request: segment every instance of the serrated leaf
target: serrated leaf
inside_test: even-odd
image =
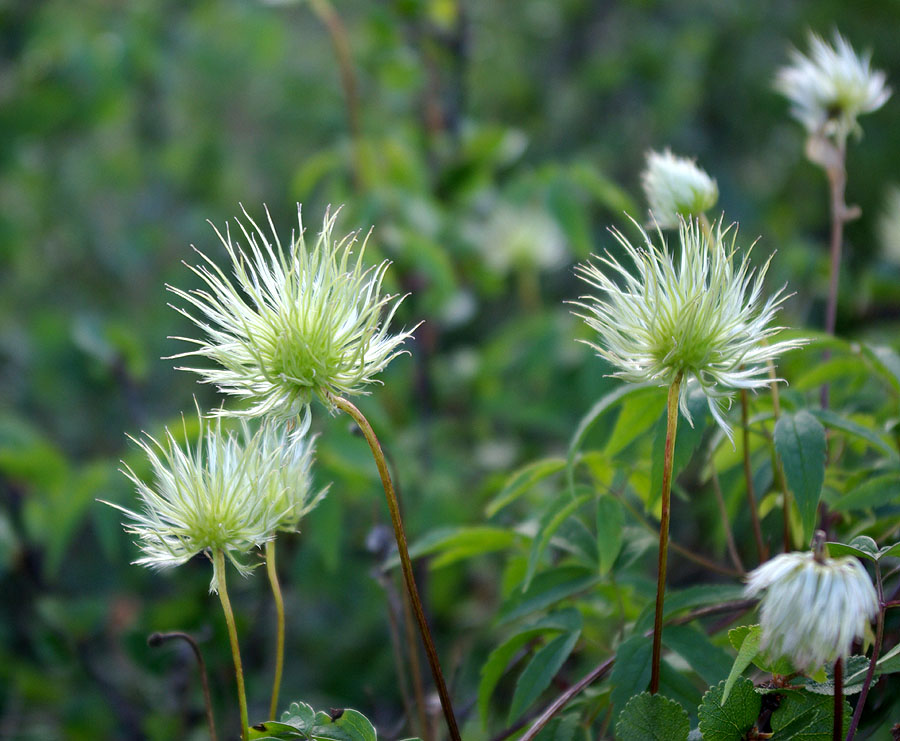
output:
[[[853,695],[861,692],[867,670],[870,662],[865,656],[855,655],[847,658],[844,663],[844,678],[842,686],[842,691],[845,696]],[[834,696],[834,666],[830,665],[826,670],[826,678],[824,682],[820,682],[807,678],[803,685],[806,691],[817,694]]]
[[[817,695],[806,692],[792,691],[783,693],[781,703],[771,716],[771,725],[778,741],[831,741],[833,737],[834,711],[834,699],[826,695]],[[848,702],[844,703],[842,739],[849,727],[852,710]]]
[[[607,495],[603,495],[598,498],[597,503],[596,521],[597,525],[597,547],[599,559],[599,570],[602,575],[608,573],[617,558],[622,546],[624,531],[625,516],[622,504],[614,497]]]
[[[824,426],[808,411],[802,410],[795,413],[784,413],[775,425],[774,438],[776,451],[783,465],[786,478],[789,486],[794,495],[801,517],[804,533],[804,540],[809,540],[815,525],[817,509],[824,480],[826,443]]]
[[[588,494],[572,497],[567,493],[553,499],[541,516],[537,532],[533,541],[529,555],[526,576],[522,586],[523,593],[530,586],[541,557],[549,544],[552,537],[567,518],[580,507],[592,498],[593,494]]]
[[[759,625],[751,626],[744,636],[730,672],[722,688],[721,698],[723,703],[727,700],[732,690],[739,678],[759,653],[761,638],[761,630]]]
[[[610,679],[612,688],[611,701],[614,707],[623,708],[625,704],[631,697],[644,691],[647,687],[651,674],[652,643],[649,637],[641,635],[633,635],[622,643],[618,648]]]
[[[513,657],[522,647],[535,638],[548,632],[573,631],[580,628],[582,619],[580,614],[574,607],[547,616],[524,630],[508,639],[492,651],[482,668],[478,691],[478,706],[483,725],[487,726],[490,698]]]
[[[513,724],[519,717],[540,695],[550,684],[572,651],[580,636],[580,630],[559,635],[537,651],[518,679],[509,712],[508,723]]]
[[[619,741],[687,741],[690,730],[690,723],[686,711],[676,702],[658,694],[654,695],[644,692],[631,698],[620,713],[616,728],[616,736]]]
[[[730,656],[721,648],[713,644],[705,633],[695,627],[687,625],[672,625],[666,627],[662,635],[662,641],[666,646],[680,655],[689,665],[693,671],[700,675],[707,684],[712,685],[725,678],[729,673],[732,663]]]
[[[753,683],[749,679],[740,678],[734,685],[727,701],[723,701],[725,681],[710,688],[704,696],[698,711],[699,719],[699,727],[704,741],[740,741],[756,723],[761,709],[761,696],[756,693]]]
[[[566,461],[561,458],[548,458],[532,462],[512,473],[506,480],[503,487],[496,497],[489,502],[485,509],[485,515],[489,518],[524,494],[532,487],[542,480],[566,468]]]

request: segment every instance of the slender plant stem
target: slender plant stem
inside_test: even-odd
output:
[[[868,693],[873,682],[883,640],[885,613],[886,606],[884,601],[883,582],[879,564],[876,561],[875,566],[877,595],[879,602],[879,610],[877,618],[876,634],[869,666],[848,730],[846,741],[852,741],[860,721]]]
[[[438,656],[424,612],[415,581],[399,507],[385,457],[378,440],[369,422],[359,409],[349,401],[339,396],[332,396],[331,400],[337,408],[349,414],[361,429],[371,449],[384,489],[397,544],[403,576],[424,645],[450,735],[453,741],[461,741],[460,734],[447,687],[442,673]]]
[[[843,687],[843,660],[839,656],[834,665],[834,712],[833,735],[833,741],[842,741],[843,711],[844,698]]]
[[[197,661],[202,686],[207,722],[209,728],[211,741],[217,741],[217,738],[206,667],[201,651],[195,639],[190,634],[180,631],[164,632],[155,632],[148,637],[148,644],[153,647],[159,646],[164,642],[171,640],[182,640],[189,644]]]
[[[662,626],[668,547],[670,512],[670,498],[678,415],[678,400],[683,374],[679,371],[669,388],[667,403],[667,428],[663,466],[663,471],[659,551],[658,560],[658,578],[653,639],[650,690],[651,694],[656,694],[659,688]]]
[[[737,569],[741,574],[745,574],[745,569],[739,555],[731,528],[718,474],[715,466],[715,462],[710,458],[711,479],[714,492],[725,532],[728,550],[733,563]]]
[[[825,168],[829,183],[831,228],[830,237],[830,261],[829,290],[826,308],[825,329],[828,334],[835,335],[841,257],[844,225],[848,218],[848,209],[845,203],[846,173],[846,140],[842,139],[836,144],[837,161]],[[824,383],[821,390],[821,400],[822,408],[827,409],[829,405],[829,385]],[[827,359],[829,352],[823,357]]]
[[[217,549],[213,551],[214,567],[218,593],[225,617],[235,669],[241,724],[242,741],[248,741],[249,735],[249,724],[244,680],[237,633],[231,604],[228,596],[226,583],[224,554],[222,550]]]
[[[774,444],[774,434],[770,441],[771,449],[772,466],[782,493],[783,535],[783,552],[787,553],[793,550],[793,542],[790,523],[791,495],[787,483],[783,465],[778,457]],[[771,359],[766,359],[773,409],[773,419],[777,425],[781,412],[777,373],[774,364]],[[765,339],[762,344],[768,344]]]
[[[275,668],[271,699],[269,709],[269,718],[277,720],[277,710],[283,671],[285,635],[285,617],[283,596],[277,573],[276,558],[276,545],[275,540],[271,540],[266,543],[266,567],[276,609],[276,647]]]
[[[742,428],[743,438],[743,459],[746,490],[752,525],[758,553],[759,562],[763,562],[766,558],[766,550],[763,540],[754,488],[750,452],[749,404],[747,390],[742,388],[740,393],[741,399]]]
[[[432,736],[431,725],[427,719],[425,696],[422,681],[418,648],[415,638],[415,623],[410,599],[407,591],[403,590],[400,596],[402,606],[408,653],[413,690],[415,697],[418,722],[425,741],[430,741]]]
[[[743,576],[745,572],[732,569],[714,562],[694,552],[682,545],[670,539],[669,544],[670,548],[689,560],[708,569],[724,575],[738,577]],[[657,533],[657,529],[653,527],[629,501],[626,497],[616,492],[616,497],[635,519],[641,525],[650,532]]]

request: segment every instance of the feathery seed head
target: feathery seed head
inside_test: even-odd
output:
[[[108,502],[128,516],[127,531],[137,536],[137,543],[144,554],[133,563],[155,568],[167,568],[184,563],[200,552],[222,551],[242,574],[251,570],[241,559],[255,547],[272,538],[286,514],[284,501],[260,496],[260,490],[271,486],[270,481],[279,476],[280,454],[268,449],[264,430],[241,441],[235,435],[222,432],[220,418],[210,422],[200,416],[200,438],[194,446],[187,442],[183,449],[167,428],[163,443],[151,437],[135,441],[148,457],[154,477],[153,485],[143,482],[128,465],[123,472],[135,484],[142,507],[139,512]]]
[[[368,235],[355,255],[358,231],[333,241],[332,233],[337,213],[326,212],[321,232],[311,248],[305,244],[302,218],[285,251],[267,211],[272,241],[244,210],[247,223],[236,220],[246,245],[236,245],[227,226],[224,234],[215,229],[231,260],[234,280],[229,279],[213,261],[198,251],[205,264],[189,267],[206,285],[206,289],[186,291],[169,286],[169,290],[187,302],[199,314],[175,307],[205,332],[205,339],[178,338],[194,344],[197,348],[172,357],[200,356],[218,363],[218,368],[183,368],[198,373],[203,381],[215,384],[220,391],[251,402],[246,410],[219,413],[241,416],[275,415],[286,420],[307,411],[314,395],[331,408],[330,395],[355,395],[396,357],[411,331],[389,334],[388,325],[403,298],[380,294],[387,263],[365,269],[362,260]]]
[[[775,81],[775,88],[790,100],[792,114],[807,130],[810,135],[824,134],[842,141],[852,132],[860,133],[857,121],[858,115],[878,110],[892,95],[884,73],[870,68],[870,54],[857,55],[847,40],[835,30],[833,47],[814,32],[809,34],[810,55],[806,56],[796,49],[791,51],[791,64],[778,71]]]
[[[667,148],[664,152],[648,151],[647,156],[647,165],[641,176],[642,185],[653,217],[658,225],[663,228],[677,228],[681,217],[686,218],[696,217],[713,207],[718,199],[718,190],[716,182],[691,159],[675,155]]]
[[[798,670],[810,672],[850,655],[852,641],[863,636],[870,621],[878,612],[878,599],[870,578],[859,560],[850,556],[835,559],[816,556],[812,551],[781,554],[763,564],[748,575],[746,594],[752,597],[765,590],[760,606],[761,648],[776,656],[788,656]]]
[[[636,269],[635,275],[608,253],[595,264],[589,262],[575,268],[580,278],[603,293],[602,297],[584,296],[575,304],[586,313],[580,315],[599,335],[599,343],[587,342],[598,354],[618,369],[613,375],[631,382],[649,382],[669,387],[679,373],[692,385],[697,383],[706,396],[713,417],[731,439],[731,430],[723,415],[734,389],[765,387],[769,382],[766,363],[785,351],[804,344],[804,340],[791,340],[762,344],[782,329],[770,325],[785,296],[782,288],[762,302],[763,282],[771,257],[757,270],[750,267],[749,252],[735,265],[736,229],[723,228],[721,218],[707,234],[697,221],[681,221],[679,231],[680,254],[677,265],[660,230],[658,245],[635,223],[642,237],[642,246],[635,247],[619,230],[610,230]],[[682,384],[678,403],[683,415],[691,422],[687,401],[690,384]]]
[[[260,454],[255,460],[260,469],[257,478],[260,483],[260,495],[268,500],[272,509],[282,514],[277,529],[288,532],[296,532],[302,517],[315,508],[327,493],[328,486],[315,494],[312,490],[311,469],[315,451],[315,437],[292,431],[284,423],[265,417],[256,434],[261,438],[259,444]],[[247,422],[242,419],[244,439],[249,442],[255,439]]]

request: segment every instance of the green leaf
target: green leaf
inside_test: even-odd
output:
[[[874,561],[877,560],[877,545],[875,554],[867,548],[862,548],[858,547],[854,544],[845,544],[833,542],[827,542],[829,556],[833,558],[847,555],[851,555],[860,558]]]
[[[614,706],[623,708],[628,699],[646,689],[650,679],[651,673],[652,643],[649,637],[641,635],[633,635],[622,643],[618,648],[610,679],[612,688],[611,701]]]
[[[515,543],[519,536],[511,530],[488,526],[449,526],[435,529],[411,545],[409,549],[410,557],[414,559],[433,554],[439,554],[431,563],[431,568],[439,568],[476,555],[507,549]],[[392,567],[399,564],[399,559],[395,556],[387,564]]]
[[[843,694],[846,696],[861,693],[866,673],[870,663],[867,657],[860,655],[856,655],[846,658],[844,665]],[[803,685],[806,691],[817,694],[834,696],[834,664],[826,667],[826,679],[821,683],[807,677]]]
[[[647,387],[627,399],[623,402],[611,436],[603,447],[603,452],[608,458],[612,458],[622,451],[636,439],[644,434],[658,421],[661,409],[665,407],[666,392],[665,388],[657,387]]]
[[[816,522],[816,514],[825,472],[825,453],[826,449],[825,432],[821,423],[809,412],[802,410],[795,413],[784,413],[775,425],[774,437],[776,450],[782,462],[787,481],[794,496],[800,512],[804,531],[804,540],[809,540]]]
[[[833,504],[832,509],[839,511],[845,511],[862,510],[896,503],[900,497],[900,470],[870,478],[844,495]]]
[[[548,686],[572,651],[580,636],[581,631],[579,630],[559,635],[537,651],[518,679],[509,712],[508,724],[512,724],[540,695]]]
[[[688,625],[672,625],[665,628],[662,635],[662,641],[666,646],[680,655],[689,665],[693,671],[700,675],[707,684],[712,685],[728,676],[732,663],[731,659],[727,652],[712,643],[704,631]]]
[[[881,549],[878,556],[879,560],[886,557],[900,558],[900,543],[897,543],[890,546],[886,546]]]
[[[283,714],[280,721],[269,721],[253,726],[250,731],[250,738],[255,740],[300,738],[309,741],[377,741],[377,736],[374,726],[364,715],[353,709],[335,710],[331,714],[320,711],[316,712],[306,703],[293,702]]]
[[[608,495],[602,495],[598,498],[596,515],[597,529],[597,548],[599,556],[599,570],[602,575],[608,573],[617,558],[622,546],[624,529],[625,517],[623,506],[615,497]]]
[[[577,566],[568,566],[554,569],[537,575],[525,593],[515,590],[511,598],[504,603],[499,614],[499,623],[506,623],[547,607],[588,589],[597,584],[601,578],[595,571]]]
[[[781,703],[771,716],[771,725],[778,741],[829,741],[833,738],[834,706],[834,698],[827,695],[817,695],[806,692],[791,691],[783,693]],[[848,731],[852,710],[848,702],[844,703],[842,739]]]
[[[734,685],[759,652],[761,640],[761,630],[759,625],[749,627],[741,642],[737,655],[722,689],[721,697],[723,703],[727,700]]]
[[[753,683],[749,679],[741,678],[734,686],[727,700],[723,700],[725,682],[721,682],[707,691],[698,710],[700,730],[704,741],[740,741],[756,723],[761,709],[761,696],[756,693]]]
[[[896,392],[900,393],[900,356],[890,348],[885,346],[872,346],[863,344],[861,348],[862,355],[869,361],[875,371],[881,375]]]
[[[788,658],[780,657],[773,658],[764,652],[759,652],[752,660],[753,664],[766,673],[782,675],[783,676],[792,673],[794,669]],[[744,626],[739,626],[729,631],[728,636],[729,641],[735,651],[739,651],[744,640],[749,633],[759,631],[759,625],[746,625]]]
[[[478,691],[478,706],[483,725],[487,726],[490,698],[513,657],[522,647],[535,638],[548,632],[563,631],[574,631],[581,628],[582,616],[576,609],[571,608],[557,613],[552,613],[528,628],[508,639],[492,651],[482,668]]]
[[[580,421],[570,441],[566,464],[570,488],[574,485],[574,468],[576,457],[585,437],[592,427],[604,413],[612,408],[619,402],[633,394],[640,393],[647,389],[652,384],[624,384],[617,389],[603,397],[593,405]]]
[[[888,440],[874,431],[844,417],[831,410],[819,409],[812,409],[807,412],[818,418],[821,423],[830,428],[837,429],[860,438],[868,442],[874,447],[880,450],[895,461],[900,456]]]
[[[616,728],[616,736],[619,741],[687,741],[690,730],[690,723],[686,711],[676,702],[660,695],[652,695],[648,692],[644,692],[631,698],[620,713]]]
[[[560,458],[548,458],[530,463],[511,474],[506,480],[503,487],[496,497],[489,502],[485,510],[486,517],[491,518],[499,511],[511,503],[540,481],[566,468],[566,461]]]
[[[726,584],[717,585],[701,585],[680,590],[667,591],[664,604],[664,618],[671,618],[680,611],[743,598],[744,588],[738,585]],[[655,608],[651,602],[640,616],[635,625],[634,632],[644,632],[652,628]]]
[[[540,519],[537,533],[532,543],[525,579],[522,586],[523,593],[529,587],[541,558],[553,535],[571,514],[588,501],[593,498],[593,494],[588,494],[572,497],[566,493],[554,498],[545,510]]]

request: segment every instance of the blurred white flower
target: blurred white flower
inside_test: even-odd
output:
[[[797,670],[810,672],[850,655],[852,641],[865,635],[867,626],[878,610],[878,599],[870,578],[859,560],[851,556],[835,559],[818,557],[812,552],[796,552],[779,555],[763,564],[748,575],[746,594],[752,597],[765,590],[760,606],[761,648],[772,655],[789,657]]]
[[[711,414],[730,438],[732,432],[723,415],[734,389],[763,387],[769,384],[766,362],[788,350],[804,344],[803,339],[764,343],[782,328],[769,326],[785,296],[782,287],[760,305],[764,279],[771,257],[757,270],[750,267],[749,250],[737,267],[734,263],[736,229],[723,229],[721,220],[714,225],[715,233],[707,234],[696,221],[682,221],[679,230],[679,261],[675,261],[661,232],[658,245],[639,227],[643,244],[636,248],[619,230],[611,230],[638,272],[635,276],[608,253],[597,264],[581,264],[575,269],[582,279],[605,294],[601,297],[584,296],[575,304],[587,313],[579,315],[599,334],[599,343],[586,342],[618,370],[613,375],[631,382],[650,382],[669,387],[679,373],[690,383],[681,384],[679,406],[686,419],[691,420],[687,402],[690,386],[697,383],[707,398]]]
[[[679,224],[679,217],[690,218],[699,216],[714,206],[718,199],[718,190],[716,182],[691,159],[674,155],[668,148],[663,152],[649,151],[646,156],[647,164],[641,176],[642,185],[654,220],[661,228],[676,228]]]
[[[870,54],[858,55],[844,37],[835,31],[832,46],[815,33],[809,32],[810,55],[806,56],[796,49],[791,51],[791,65],[782,68],[776,75],[775,88],[790,100],[792,114],[807,130],[808,134],[834,136],[841,142],[852,132],[859,132],[857,120],[859,115],[877,110],[887,101],[891,94],[884,72],[870,69]]]
[[[172,357],[201,356],[216,362],[219,368],[182,368],[198,373],[204,381],[215,384],[220,391],[252,402],[246,410],[217,412],[239,416],[273,415],[286,419],[308,411],[314,395],[331,408],[331,396],[363,393],[363,388],[401,352],[399,347],[412,333],[406,330],[392,336],[387,328],[402,299],[381,293],[381,284],[389,262],[365,269],[362,260],[368,235],[355,255],[358,231],[338,241],[331,239],[337,213],[326,212],[321,232],[311,248],[306,246],[301,218],[298,231],[293,233],[287,250],[283,249],[272,221],[267,215],[274,245],[244,210],[249,227],[236,220],[247,243],[243,248],[233,243],[230,231],[217,232],[231,261],[235,283],[209,257],[198,251],[205,265],[189,266],[206,285],[207,289],[186,291],[169,286],[169,290],[193,306],[200,315],[175,307],[204,331],[205,339],[177,338],[195,344],[198,348]]]
[[[182,448],[167,428],[163,443],[151,437],[136,441],[149,459],[154,479],[152,484],[144,483],[128,465],[123,472],[135,484],[142,508],[136,511],[107,502],[127,515],[126,530],[137,536],[137,544],[144,554],[134,562],[152,568],[165,568],[183,564],[200,552],[222,551],[242,574],[251,569],[242,559],[255,547],[271,539],[288,511],[286,502],[274,497],[261,496],[279,474],[281,456],[267,447],[263,430],[242,440],[221,430],[221,419],[206,421],[199,413],[201,434],[195,446],[188,443]],[[214,577],[211,588],[217,583]]]
[[[900,187],[891,184],[887,190],[885,197],[883,209],[876,224],[876,228],[882,253],[884,257],[892,262],[900,264]]]
[[[557,223],[540,208],[514,206],[507,203],[500,203],[491,209],[490,215],[481,233],[476,238],[481,248],[486,262],[496,273],[505,274],[512,270],[523,268],[553,269],[565,263],[567,256],[566,239]]]

